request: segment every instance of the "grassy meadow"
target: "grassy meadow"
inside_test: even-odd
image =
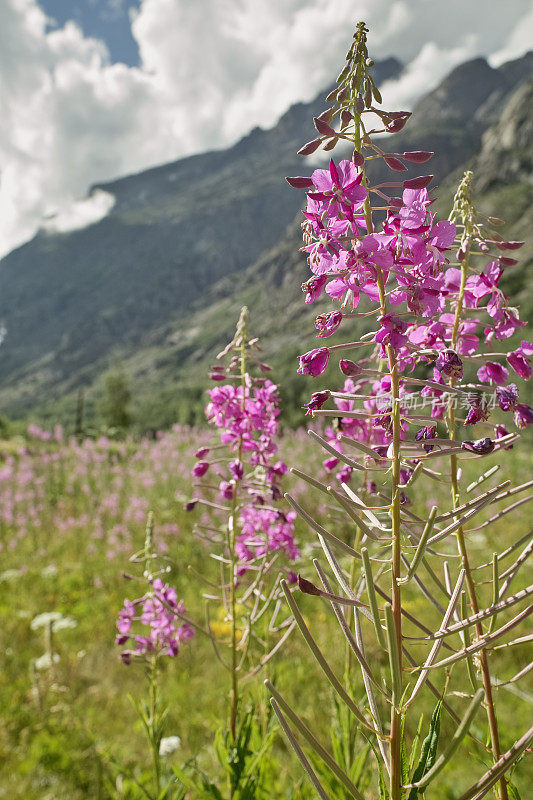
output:
[[[151,439],[116,441],[105,438],[80,441],[65,438],[59,429],[50,435],[33,427],[27,436],[4,441],[1,446],[0,481],[0,647],[4,657],[0,680],[0,799],[17,800],[101,800],[135,797],[127,774],[140,777],[149,764],[142,729],[128,697],[145,694],[144,672],[139,664],[122,665],[115,641],[115,619],[125,597],[138,596],[138,587],[122,575],[134,571],[128,557],[142,547],[147,511],[154,511],[157,548],[171,563],[169,582],[176,586],[191,618],[203,621],[203,590],[194,572],[214,576],[207,546],[192,535],[192,523],[206,512],[185,513],[182,505],[191,495],[190,471],[195,449],[209,440],[209,432],[178,426]],[[165,735],[179,735],[182,745],[168,759],[168,768],[195,757],[206,772],[214,769],[213,733],[227,715],[228,681],[213,655],[210,642],[198,635],[173,659],[167,659],[161,683],[170,711]],[[296,630],[266,669],[272,679],[325,744],[331,735],[333,707],[329,689]],[[499,522],[470,536],[474,563],[484,563],[532,526],[528,504]],[[533,690],[526,680],[494,691],[506,749],[531,720]],[[345,664],[344,644],[329,605],[316,597],[297,598],[315,635],[340,676]],[[466,739],[452,767],[447,767],[430,793],[431,800],[454,800],[468,781],[485,771],[481,747]],[[276,797],[311,798],[314,794],[281,733],[276,735],[275,754],[277,760]],[[318,475],[322,455],[302,430],[284,434],[280,450],[287,463]],[[338,535],[348,540],[352,533],[336,523],[335,514],[308,487],[287,475],[287,486]],[[507,462],[489,485],[508,478],[519,484],[529,477],[533,460],[527,441],[505,455]],[[423,515],[436,500],[448,507],[448,485],[419,481],[411,493],[414,510]],[[497,676],[507,680],[527,664],[527,645],[494,652]],[[321,555],[313,533],[299,522],[297,528],[302,557],[294,568],[316,582],[310,558]],[[439,625],[439,614],[412,582],[408,590],[408,609],[431,627]],[[461,691],[471,691],[463,664],[452,670],[450,704],[462,704]],[[533,764],[523,759],[513,777],[525,800],[533,777]],[[385,655],[375,647],[371,625],[364,620],[368,654],[377,672],[385,668]],[[48,628],[38,616],[52,612],[63,615],[51,642],[46,640]],[[250,683],[250,698],[267,708],[261,677]],[[353,695],[365,705],[359,668],[353,664]],[[485,718],[480,712],[472,730],[479,739],[486,736]],[[427,723],[434,704],[434,697],[424,689],[424,715]],[[222,614],[212,613],[212,623],[223,638],[225,622]],[[477,462],[465,461],[465,483],[476,476]],[[512,587],[516,591],[527,583],[527,566]],[[503,461],[501,454],[483,459],[484,468]],[[457,568],[452,541],[448,546],[452,573]],[[447,738],[448,718],[443,718],[442,742]],[[483,599],[490,602],[491,586],[486,583]],[[378,795],[373,783],[367,790],[369,798]]]

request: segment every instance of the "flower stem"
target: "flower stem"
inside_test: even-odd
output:
[[[150,706],[149,729],[150,744],[151,748],[154,774],[155,790],[155,797],[159,798],[161,794],[161,769],[159,747],[159,738],[157,729],[158,697],[157,666],[157,656],[153,656],[150,661],[149,672],[149,688]]]
[[[489,663],[486,649],[481,649],[479,658],[483,685],[485,693],[485,703],[491,739],[491,745],[495,763],[499,759],[501,752],[497,719],[493,698]],[[465,217],[464,245],[464,258],[461,265],[461,280],[457,302],[451,340],[451,349],[456,350],[457,346],[461,315],[463,308],[470,253],[471,215]],[[479,613],[479,607],[475,583],[470,565],[463,527],[461,525],[456,532],[458,548],[461,558],[469,593],[471,609],[474,614]],[[451,495],[454,510],[460,505],[460,490],[458,476],[457,455],[451,454],[450,460]],[[453,403],[449,403],[447,421],[448,439],[456,441],[456,423]],[[503,775],[499,782],[501,800],[508,800],[507,783]],[[478,637],[483,637],[483,628],[480,622],[476,624],[476,632]],[[450,377],[449,384],[453,389],[455,382],[455,378]],[[465,190],[469,191],[469,180]]]
[[[399,491],[401,458],[400,447],[401,442],[400,435],[399,376],[397,368],[395,349],[387,345],[387,358],[391,382],[392,414],[392,435],[393,441],[391,502],[392,528],[392,560],[391,581],[392,615],[398,655],[400,678],[399,696],[401,697],[402,622],[402,607],[400,579],[401,575],[401,546],[400,489]],[[390,792],[391,800],[402,800],[401,740],[401,710],[392,704],[391,711],[390,744]],[[387,314],[387,303],[383,273],[380,267],[376,266],[376,281],[378,289],[381,315]],[[355,124],[354,147],[359,150],[361,143],[361,118],[354,105],[354,116]],[[368,195],[364,203],[365,220],[368,234],[373,233],[372,209]],[[361,183],[367,185],[366,175]]]
[[[232,683],[231,690],[230,731],[234,743],[236,739],[237,719],[239,694],[236,613],[237,602],[236,598],[237,586],[237,561],[235,549],[237,530],[238,491],[240,480],[236,478],[232,501],[230,517],[228,523],[230,566],[230,599],[231,621],[231,649],[232,653],[231,666]],[[240,349],[240,375],[242,396],[241,401],[241,406],[244,417],[245,405],[246,377],[246,344],[247,308],[243,307],[237,328],[237,335],[241,340],[236,342]],[[242,462],[243,438],[242,431],[239,436],[238,451],[238,461]],[[233,788],[230,786],[230,796],[233,796]]]

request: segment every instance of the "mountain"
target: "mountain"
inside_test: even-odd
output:
[[[302,303],[300,285],[307,275],[297,223],[292,223],[303,197],[284,183],[283,176],[312,169],[294,155],[303,142],[314,137],[311,118],[325,108],[319,97],[311,103],[294,105],[270,131],[256,129],[230,149],[198,155],[97,187],[113,194],[117,201],[110,214],[94,226],[64,234],[39,233],[32,241],[11,253],[0,263],[0,319],[7,332],[0,350],[0,404],[10,415],[25,415],[30,411],[51,421],[72,415],[77,387],[88,386],[89,406],[97,393],[100,374],[115,361],[120,361],[133,382],[136,422],[143,427],[195,420],[208,361],[231,335],[241,305],[246,302],[251,308],[253,330],[260,336],[292,403],[310,389],[307,382],[294,374],[295,356],[306,348],[302,330],[312,331],[310,319],[318,310]],[[513,198],[526,196],[531,169],[526,157],[531,129],[531,107],[526,82],[533,74],[533,53],[494,70],[481,58],[456,68],[437,88],[420,101],[406,130],[394,138],[394,149],[432,149],[436,154],[430,165],[446,199],[452,194],[452,182],[465,166],[477,164],[485,182],[480,190],[498,205],[511,185]],[[379,82],[399,75],[402,65],[392,58],[375,66]],[[526,212],[521,199],[512,214],[516,226]],[[519,141],[522,155],[516,158]]]

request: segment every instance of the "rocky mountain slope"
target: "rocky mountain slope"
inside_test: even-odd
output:
[[[310,121],[323,107],[319,98],[311,104],[294,105],[271,131],[256,129],[231,149],[195,156],[102,186],[117,198],[112,212],[96,225],[66,234],[39,233],[32,241],[8,255],[0,264],[0,319],[7,332],[0,351],[0,406],[11,415],[24,415],[30,410],[51,420],[70,416],[78,386],[88,386],[89,401],[98,390],[99,375],[118,358],[133,381],[136,422],[144,427],[194,419],[204,385],[206,363],[230,334],[242,302],[251,305],[253,325],[292,398],[308,389],[294,374],[295,355],[306,347],[302,329],[312,332],[309,319],[317,310],[303,306],[299,287],[306,274],[305,260],[298,254],[299,230],[294,220],[302,195],[286,186],[282,175],[306,171],[294,154],[302,143],[313,136]],[[513,233],[526,224],[531,190],[531,85],[527,81],[533,74],[533,53],[494,70],[481,58],[456,68],[438,88],[420,101],[406,130],[395,137],[397,149],[426,148],[437,152],[430,166],[442,188],[443,205],[450,197],[453,182],[465,166],[475,165],[482,201],[496,206],[490,210],[511,219]],[[377,65],[379,81],[398,75],[402,66],[392,59]],[[510,277],[511,289],[524,299],[525,285],[518,272]]]

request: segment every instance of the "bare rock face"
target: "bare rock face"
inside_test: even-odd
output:
[[[476,159],[475,172],[477,176],[476,189],[482,191],[514,183],[533,183],[533,78],[519,86],[504,106],[497,122],[488,129],[483,136],[481,150]]]

